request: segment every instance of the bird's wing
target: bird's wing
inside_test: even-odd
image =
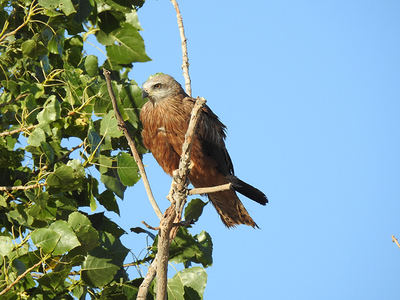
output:
[[[197,131],[197,135],[201,143],[204,154],[210,157],[216,162],[218,170],[224,175],[234,175],[234,170],[232,162],[228,152],[225,146],[226,126],[221,122],[216,114],[206,105],[202,108],[202,113],[200,117]],[[196,99],[190,98],[185,98],[188,100],[194,103]]]

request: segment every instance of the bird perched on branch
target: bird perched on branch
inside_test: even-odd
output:
[[[234,189],[208,194],[209,198],[219,214],[223,223],[228,227],[243,224],[258,227],[249,214],[238,197],[235,191],[263,205],[269,201],[263,192],[235,177],[231,159],[226,149],[224,140],[226,136],[225,132],[226,128],[208,106],[204,106],[201,113],[197,129],[192,143],[190,180],[195,188],[210,187],[230,183]],[[182,148],[195,100],[187,95],[178,82],[171,76],[164,74],[157,74],[143,84],[143,96],[149,99],[142,108],[140,116],[143,126],[142,136],[144,144],[151,152],[164,171],[170,175],[178,168]]]

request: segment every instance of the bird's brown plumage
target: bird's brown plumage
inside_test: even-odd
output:
[[[233,166],[225,145],[225,127],[209,107],[205,106],[202,111],[196,133],[192,143],[190,180],[194,187],[211,187],[231,182],[234,189],[210,194],[208,196],[226,226],[230,227],[239,224],[245,224],[253,227],[257,226],[237,196],[235,190],[259,203],[264,205],[268,202],[266,197],[262,192],[234,176]],[[143,126],[142,136],[144,144],[151,152],[165,172],[171,175],[174,170],[178,168],[181,152],[191,113],[195,100],[187,96],[178,82],[168,75],[164,74],[157,74],[143,84],[143,94],[150,99],[142,108],[140,116]]]

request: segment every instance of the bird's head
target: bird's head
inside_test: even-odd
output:
[[[176,96],[180,94],[185,94],[181,86],[172,76],[163,73],[159,73],[149,78],[143,85],[142,93],[143,98],[147,97],[152,103],[156,103],[162,101],[167,98]]]

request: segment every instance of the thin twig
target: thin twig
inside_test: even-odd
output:
[[[392,236],[392,240],[395,244],[396,242],[396,244],[400,249],[400,245],[399,242],[395,236],[393,234]]]
[[[142,225],[143,224],[149,229],[157,231],[161,228],[159,227],[154,227],[148,224],[144,221],[142,221]]]
[[[232,183],[228,183],[226,184],[210,187],[198,188],[194,188],[188,191],[188,195],[208,194],[222,191],[231,190],[232,186]]]
[[[161,219],[163,215],[152,193],[148,179],[142,161],[134,143],[134,141],[128,131],[125,123],[118,108],[116,98],[112,88],[110,74],[109,70],[103,69],[103,73],[105,77],[109,94],[111,99],[116,118],[120,127],[123,131],[124,135],[127,140],[136,163],[137,163],[149,200],[157,216]]]
[[[182,16],[177,2],[176,0],[171,0],[172,3],[176,11],[177,21],[180,34],[182,51],[182,66],[183,76],[185,80],[185,88],[186,92],[190,97],[191,95],[191,81],[189,73],[189,64],[187,46],[187,39],[185,35]]]
[[[143,259],[135,261],[136,262],[127,263],[122,265],[123,268],[127,268],[133,266],[137,266],[145,263],[148,262],[153,259],[154,261],[154,257],[148,256]],[[38,272],[37,272],[36,272],[32,274],[32,277],[39,279],[46,274]],[[69,273],[68,272],[68,276],[76,276],[81,275],[81,270],[77,271],[73,271]]]
[[[34,129],[37,125],[31,125],[27,127],[22,127],[14,130],[2,132],[0,133],[0,137],[16,134],[15,133],[23,132],[22,131]]]
[[[182,213],[187,197],[188,176],[190,171],[190,164],[191,148],[195,131],[197,126],[201,111],[201,109],[206,102],[204,98],[197,98],[196,102],[192,110],[188,128],[185,135],[185,140],[182,146],[182,152],[179,164],[179,169],[174,174],[171,186],[171,191],[169,196],[171,200],[172,204],[166,211],[160,223],[160,227],[157,250],[157,256],[158,261],[157,266],[157,300],[162,300],[166,299],[167,293],[167,277],[169,254],[169,248],[171,240],[174,238],[179,227],[173,225],[175,223],[179,223],[181,218]]]
[[[37,263],[31,267],[25,270],[25,272],[24,272],[16,278],[14,282],[13,282],[3,290],[0,292],[0,296],[5,294],[6,293],[15,285],[30,272],[34,269],[40,266],[48,257],[47,256],[45,257]]]
[[[44,186],[47,184],[45,183],[38,183],[36,184],[24,186],[0,186],[0,191],[8,191],[25,190],[32,189]]]
[[[154,257],[149,256],[145,258],[144,259],[138,260],[137,261],[121,265],[123,266],[121,267],[127,268],[125,267],[137,266],[145,263],[148,262],[153,259],[154,261]]]
[[[137,299],[146,299],[148,291],[149,288],[151,283],[155,277],[156,276],[157,258],[157,256],[150,265],[148,269],[147,273],[143,281],[139,287],[139,288],[136,300]]]
[[[14,30],[13,31],[8,33],[1,36],[0,37],[0,43],[6,38],[9,36],[15,35],[19,30],[28,24],[32,17],[33,16],[38,13],[38,11],[41,9],[37,9],[35,8],[39,5],[37,4],[34,5],[35,1],[32,1],[31,6],[30,4],[28,15],[24,17],[24,22]],[[3,31],[0,33],[3,34],[5,30],[9,23],[7,19],[6,22],[4,25]]]

